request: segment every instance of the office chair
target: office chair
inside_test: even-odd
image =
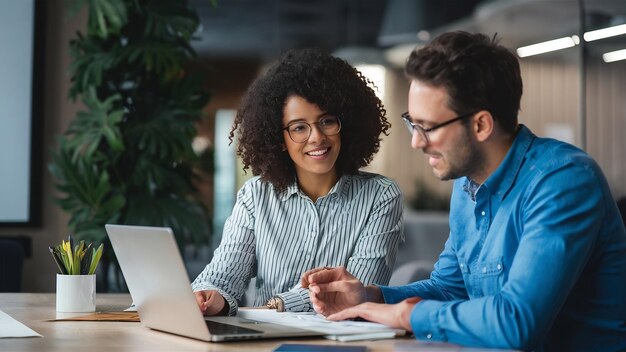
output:
[[[427,260],[413,260],[394,269],[389,282],[389,286],[399,286],[406,285],[410,283],[430,278],[430,275],[433,270],[434,262]]]
[[[0,292],[21,292],[22,271],[24,259],[24,251],[22,246],[17,242],[10,240],[6,240],[0,239]]]

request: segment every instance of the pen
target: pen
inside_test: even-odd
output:
[[[49,247],[49,250],[54,260],[54,261],[58,268],[61,274],[66,275],[67,273],[65,269],[64,270],[64,265],[62,264],[60,260],[57,256],[53,247]]]

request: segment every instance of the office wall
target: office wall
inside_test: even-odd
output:
[[[63,133],[67,126],[69,121],[77,112],[78,106],[69,102],[67,96],[70,83],[68,68],[70,63],[69,52],[69,41],[86,22],[86,14],[82,13],[74,18],[69,18],[64,8],[64,0],[47,0],[42,2],[46,5],[45,26],[45,51],[43,117],[44,128],[42,141],[44,154],[41,179],[43,196],[42,217],[42,226],[38,228],[0,228],[0,236],[23,234],[32,238],[32,257],[26,259],[23,274],[22,291],[27,292],[53,292],[55,288],[55,277],[56,269],[47,247],[56,244],[67,235],[67,225],[68,216],[62,212],[58,206],[53,203],[51,197],[55,193],[51,177],[47,171],[47,165],[50,161],[50,150],[54,145],[56,135]]]
[[[596,58],[591,58],[586,66],[586,150],[598,163],[604,172],[615,198],[626,196],[626,140],[623,133],[626,129],[626,66],[626,62],[607,64]],[[580,86],[580,67],[578,62],[565,60],[521,60],[524,85],[524,93],[519,121],[527,124],[537,135],[559,137],[557,129],[570,130],[574,136],[573,145],[582,146],[579,136]]]
[[[598,162],[604,171],[610,185],[614,198],[626,197],[626,60],[609,64],[604,63],[598,60],[592,60],[588,66],[587,91],[587,131],[588,137],[587,150]]]

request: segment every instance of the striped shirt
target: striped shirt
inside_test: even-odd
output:
[[[307,289],[299,287],[301,273],[313,268],[327,266],[343,266],[365,284],[387,284],[390,278],[399,244],[403,240],[402,225],[403,202],[400,190],[394,182],[380,175],[362,172],[355,175],[343,175],[327,195],[314,202],[294,184],[282,193],[277,193],[271,184],[255,177],[245,183],[239,192],[232,214],[226,221],[220,246],[215,250],[213,260],[194,281],[192,287],[194,291],[207,290],[218,290],[230,305],[229,315],[235,315],[241,298],[251,278],[256,277],[255,305],[264,305],[269,298],[277,295],[283,299],[287,311],[312,311]]]

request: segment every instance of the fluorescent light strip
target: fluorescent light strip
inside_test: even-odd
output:
[[[565,37],[535,44],[518,48],[517,51],[518,56],[523,57],[521,58],[540,54],[563,49],[573,47],[579,43],[579,37],[575,35],[570,37]]]
[[[626,49],[621,49],[623,50],[619,50],[611,52],[604,53],[602,56],[604,62],[608,63],[622,60],[626,60]]]
[[[624,24],[615,26],[601,29],[587,32],[583,34],[584,40],[588,42],[615,36],[619,35],[626,34],[626,24]]]

